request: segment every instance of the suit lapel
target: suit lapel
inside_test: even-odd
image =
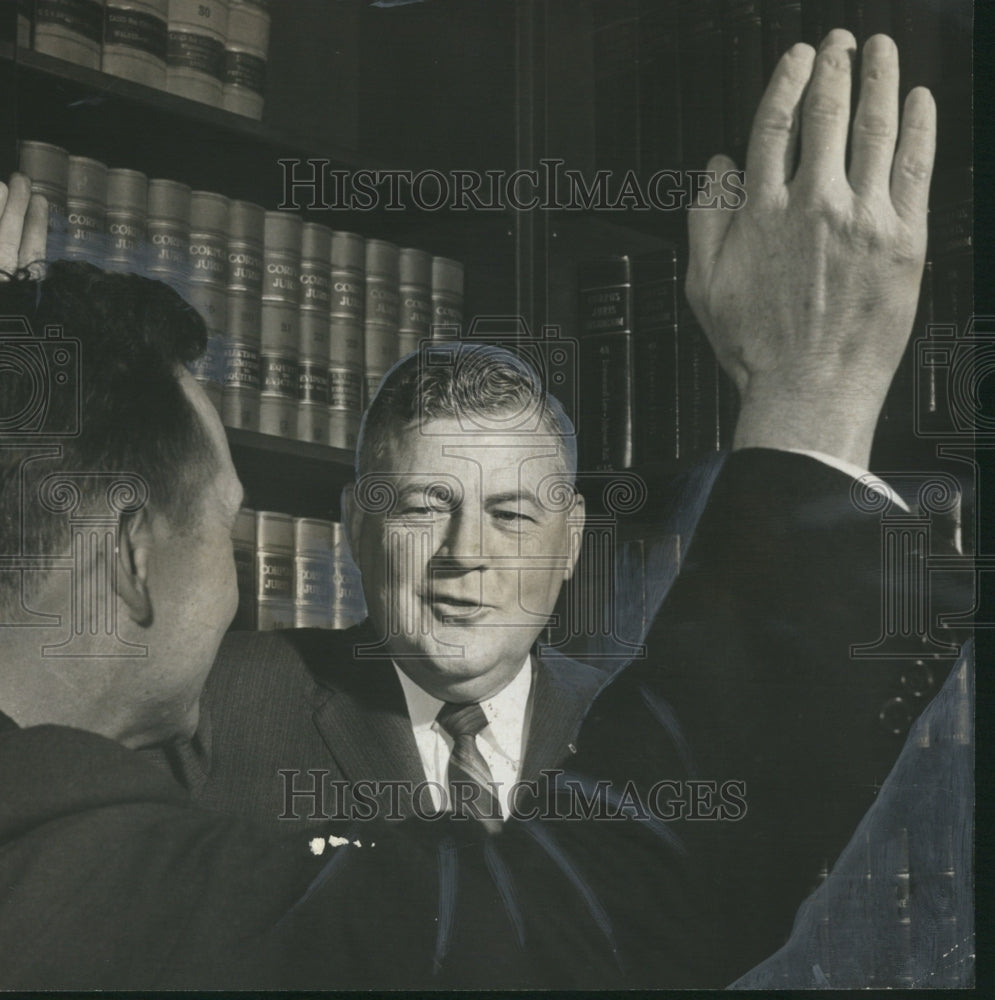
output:
[[[390,661],[378,660],[352,666],[349,683],[322,690],[325,699],[317,705],[313,716],[314,724],[339,766],[343,777],[350,782],[372,777],[382,780],[424,781],[425,776],[412,731],[402,690]]]
[[[533,653],[533,683],[530,698],[530,709],[527,717],[524,742],[526,747],[521,774],[523,780],[537,780],[539,771],[560,765],[571,753],[569,747],[578,726],[578,693],[570,683],[560,664],[543,660]]]

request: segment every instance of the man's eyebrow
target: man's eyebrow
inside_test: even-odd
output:
[[[490,505],[509,502],[527,502],[536,507],[541,506],[536,496],[530,491],[522,489],[520,490],[512,490],[499,493],[488,494],[485,499],[485,504]]]

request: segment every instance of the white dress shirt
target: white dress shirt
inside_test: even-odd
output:
[[[475,737],[476,745],[487,764],[497,788],[497,795],[503,818],[507,819],[510,813],[509,800],[511,789],[519,779],[524,748],[523,737],[525,718],[532,682],[531,656],[527,656],[516,676],[498,693],[479,703],[489,724]],[[437,714],[445,703],[423,690],[394,663],[394,667],[403,690],[414,737],[421,759],[435,809],[442,810],[448,808],[449,801],[447,775],[453,740],[436,721]]]

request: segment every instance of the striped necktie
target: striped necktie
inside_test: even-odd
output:
[[[479,819],[489,829],[495,832],[501,828],[502,814],[493,785],[493,777],[487,764],[476,744],[475,736],[488,725],[486,716],[478,703],[456,704],[447,702],[439,711],[436,720],[454,742],[448,768],[448,780],[451,810],[458,815]]]

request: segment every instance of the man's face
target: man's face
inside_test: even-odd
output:
[[[572,497],[566,503],[554,484],[567,481],[557,441],[528,433],[465,433],[457,420],[444,418],[406,427],[393,434],[387,452],[363,478],[353,494],[349,524],[352,549],[360,568],[370,614],[396,662],[419,686],[445,701],[481,700],[501,690],[516,674],[551,613],[563,582],[572,574],[583,515],[582,500]],[[397,499],[386,512],[376,513],[376,482],[383,483]]]
[[[199,697],[222,637],[235,613],[238,597],[231,532],[243,495],[218,415],[197,382],[184,371],[180,382],[213,444],[216,457],[213,473],[209,473],[198,511],[192,512],[189,525],[181,528],[160,515],[153,518],[153,561],[149,575],[154,634],[145,640],[156,653],[151,676],[146,679],[147,709],[157,713],[161,728],[192,732],[197,726]]]

